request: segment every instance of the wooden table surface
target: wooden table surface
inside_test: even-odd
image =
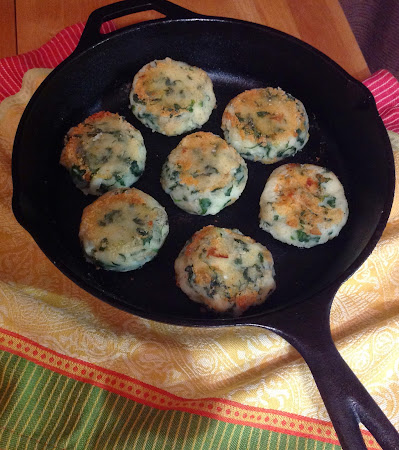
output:
[[[173,2],[196,12],[204,14],[237,18],[266,25],[288,33],[314,46],[329,56],[357,79],[362,80],[368,77],[370,73],[364,58],[342,10],[337,0],[186,0],[173,0]],[[0,57],[9,56],[26,52],[38,48],[66,26],[81,21],[85,21],[91,11],[101,6],[115,2],[115,0],[0,0]],[[117,21],[117,27],[152,18],[161,17],[157,12],[139,13]]]

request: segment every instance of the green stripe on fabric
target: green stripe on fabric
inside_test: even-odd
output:
[[[338,450],[339,446],[304,438],[240,425],[236,425],[193,414],[170,410],[159,410],[136,402],[87,383],[80,382],[42,367],[13,354],[0,351],[0,449],[12,450],[73,449],[105,450],[109,449],[180,450],[226,450],[266,449],[287,450]]]

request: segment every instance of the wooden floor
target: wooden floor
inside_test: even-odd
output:
[[[309,43],[328,55],[355,77],[362,80],[369,75],[369,70],[339,3],[338,0],[174,0],[174,2],[191,10],[202,14],[232,17],[267,25],[288,33]],[[77,22],[86,20],[90,12],[99,7],[116,1],[114,0],[0,0],[0,57],[9,56],[26,52],[40,47],[63,28]],[[120,26],[152,18],[161,17],[159,13],[153,11],[136,14],[118,21]]]

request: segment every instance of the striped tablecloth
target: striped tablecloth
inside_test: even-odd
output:
[[[273,333],[251,327],[224,329],[194,329],[155,323],[115,309],[84,292],[58,271],[45,257],[28,234],[16,223],[11,210],[11,159],[13,138],[23,110],[37,86],[75,47],[83,28],[81,23],[63,31],[39,50],[0,61],[0,211],[2,219],[0,226],[0,449],[126,449],[258,449],[320,449],[341,448],[308,368],[295,350]],[[380,242],[370,258],[340,289],[334,301],[331,316],[333,336],[341,353],[393,423],[399,428],[399,372],[397,344],[399,339],[399,201],[397,194],[388,225]],[[399,83],[386,71],[380,71],[365,82],[375,96],[380,113],[396,149],[399,129]],[[369,449],[380,448],[368,432],[363,432]],[[394,150],[397,169],[399,163],[398,150]]]

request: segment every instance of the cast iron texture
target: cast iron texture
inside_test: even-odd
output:
[[[323,54],[293,37],[269,28],[238,20],[200,16],[163,0],[144,2],[128,0],[99,9],[91,15],[76,51],[45,80],[28,105],[18,128],[13,153],[14,214],[53,263],[77,284],[97,297],[117,307],[146,318],[183,326],[212,326],[253,325],[270,329],[287,339],[304,357],[313,374],[343,448],[365,448],[357,423],[364,422],[384,449],[399,448],[398,434],[340,356],[332,341],[329,325],[329,312],[333,297],[340,284],[356,270],[372,251],[383,231],[391,208],[394,188],[393,156],[387,135],[369,91]],[[277,167],[248,162],[249,180],[241,199],[215,216],[192,216],[178,209],[159,185],[160,169],[167,155],[183,137],[168,137],[153,133],[136,120],[129,109],[128,95],[134,74],[149,61],[168,57],[204,68],[212,78],[217,99],[217,108],[202,129],[221,135],[221,116],[228,101],[243,90],[256,87],[279,86],[301,100],[306,106],[310,120],[310,140],[302,152],[282,162],[312,163],[328,167],[337,174],[344,186],[349,203],[350,217],[338,238],[311,249],[299,249],[276,241],[258,226],[259,198],[269,174]],[[157,258],[138,271],[117,273],[98,270],[84,260],[78,240],[78,229],[83,208],[94,200],[74,187],[67,172],[58,163],[64,137],[69,128],[100,109],[120,113],[142,132],[148,152],[146,170],[135,186],[153,196],[166,208],[170,223],[170,233]],[[208,224],[238,229],[267,246],[275,259],[277,290],[264,305],[250,310],[241,318],[215,316],[192,302],[175,286],[173,263],[186,240],[197,230]],[[103,22],[129,13],[152,9],[162,13],[168,18],[143,23],[102,36],[98,30]]]

